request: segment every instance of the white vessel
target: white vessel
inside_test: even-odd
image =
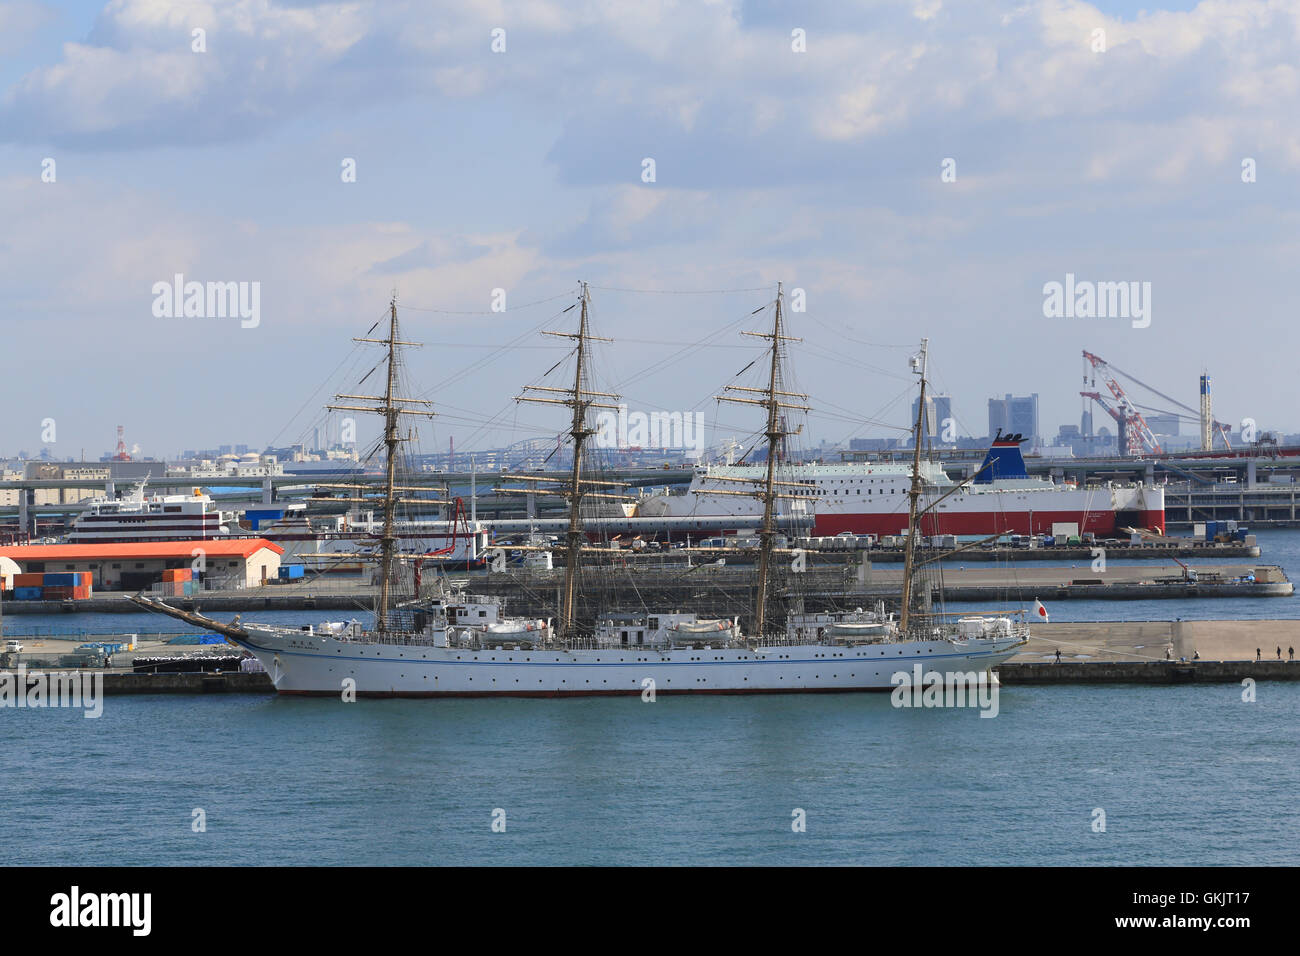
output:
[[[505,619],[493,598],[460,595],[403,609],[412,621],[424,615],[422,630],[382,635],[366,631],[356,622],[298,627],[250,624],[215,627],[258,658],[281,695],[338,696],[353,683],[358,697],[548,697],[642,695],[649,687],[662,694],[732,694],[893,690],[897,672],[912,673],[914,665],[943,674],[983,673],[1012,656],[1025,641],[1026,627],[1007,620],[1006,631],[921,640],[899,640],[895,629],[886,637],[761,642],[745,640],[732,622],[710,622],[701,633],[692,614],[609,617],[601,623],[592,647],[559,646],[548,622]],[[178,610],[172,615],[211,627],[214,623]],[[160,603],[141,597],[140,603],[161,610]]]
[[[427,630],[391,643],[363,633],[340,635],[315,629],[244,625],[245,635],[233,638],[262,662],[280,694],[338,696],[352,679],[357,695],[385,697],[493,696],[538,697],[638,695],[650,687],[663,694],[694,693],[728,694],[892,690],[896,672],[911,672],[914,664],[943,673],[985,672],[1013,656],[1025,642],[1023,630],[977,638],[871,642],[768,643],[697,636],[689,645],[666,640],[656,643],[561,648],[552,642],[505,638],[489,633],[474,633],[431,622]]]
[[[1088,487],[1028,475],[1020,449],[1021,435],[997,435],[974,480],[962,484],[949,477],[939,462],[923,461],[920,466],[925,487],[922,506],[940,502],[919,527],[923,535],[1051,534],[1062,526],[1071,527],[1070,534],[1092,533],[1111,537],[1126,527],[1148,528],[1163,533],[1166,524],[1163,487],[1115,481]],[[869,461],[863,462],[782,464],[780,478],[809,485],[811,499],[790,504],[789,513],[806,515],[813,535],[832,536],[840,533],[898,535],[907,527],[911,463],[898,461]],[[701,466],[684,492],[653,495],[638,505],[638,517],[750,516],[758,513],[758,503],[726,494],[736,480],[761,480],[763,464]]]
[[[398,332],[395,304],[391,311],[388,345],[389,384],[383,400],[389,456],[384,530],[381,539],[383,576],[373,631],[356,624],[295,627],[256,624],[226,625],[136,595],[137,603],[222,633],[259,658],[281,694],[334,696],[351,691],[360,696],[402,697],[483,696],[545,697],[698,693],[722,694],[891,690],[899,673],[911,674],[916,666],[953,680],[984,673],[1015,654],[1028,638],[1028,626],[1005,619],[971,618],[979,625],[909,625],[911,550],[906,561],[901,619],[866,619],[859,611],[827,615],[815,634],[799,631],[799,619],[782,631],[765,618],[768,576],[774,552],[775,531],[771,518],[775,481],[769,467],[764,491],[765,511],[752,635],[746,638],[733,620],[700,620],[692,613],[603,615],[589,636],[580,635],[574,615],[578,563],[584,546],[579,500],[609,483],[582,477],[586,413],[605,395],[587,390],[584,375],[588,297],[583,287],[579,332],[575,335],[577,368],[572,389],[536,389],[569,397],[541,399],[573,408],[574,463],[569,487],[570,525],[566,543],[566,571],[559,623],[506,619],[497,600],[452,595],[388,606],[393,554],[394,453],[398,441],[393,383]],[[784,397],[775,372],[782,341],[782,296],[778,286],[771,340],[773,371],[765,397],[770,447],[785,434],[776,422]],[[913,528],[920,485],[919,473],[910,490]],[[924,343],[920,368],[924,406]]]
[[[210,497],[197,488],[189,495],[145,495],[147,477],[139,482],[126,497],[118,498],[102,496],[89,499],[74,521],[65,543],[72,544],[206,540],[230,536],[236,526],[233,513],[218,509]]]

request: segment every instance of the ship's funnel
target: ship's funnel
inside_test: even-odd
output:
[[[1026,439],[1020,434],[1004,434],[999,430],[974,480],[975,484],[988,484],[996,479],[1027,478],[1028,474],[1019,445]]]

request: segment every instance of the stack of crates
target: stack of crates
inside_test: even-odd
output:
[[[93,592],[93,576],[91,572],[31,572],[14,575],[13,600],[39,600],[56,601],[89,599]]]
[[[92,596],[93,574],[89,572],[50,572],[43,575],[43,596],[45,600],[82,600]]]
[[[163,571],[160,589],[163,596],[189,596],[193,594],[195,584],[192,570],[187,568],[169,569]]]
[[[44,576],[40,573],[19,573],[13,575],[13,601],[38,601],[42,599],[43,580]]]

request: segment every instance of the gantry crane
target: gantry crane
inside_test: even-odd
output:
[[[1085,361],[1084,376],[1084,385],[1092,387],[1093,391],[1081,391],[1081,396],[1094,398],[1114,418],[1119,426],[1120,440],[1119,451],[1121,455],[1161,454],[1163,450],[1145,419],[1116,379],[1109,364],[1093,353],[1084,350],[1082,354]],[[1117,411],[1109,409],[1095,390],[1098,374],[1116,402]],[[1089,365],[1092,373],[1090,380]]]

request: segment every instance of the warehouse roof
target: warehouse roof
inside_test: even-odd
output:
[[[190,559],[195,549],[201,549],[207,557],[247,558],[265,547],[277,554],[283,554],[284,548],[264,538],[232,538],[230,539],[61,545],[0,546],[0,555],[18,562],[45,561],[78,561],[124,559]]]

